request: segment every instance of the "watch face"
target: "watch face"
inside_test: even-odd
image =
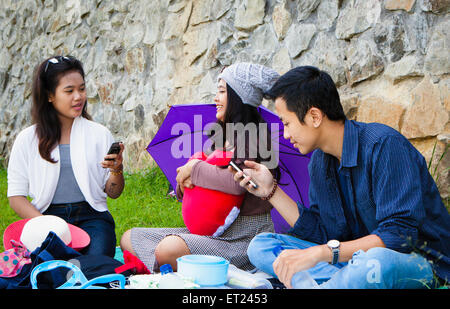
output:
[[[331,240],[327,243],[329,247],[334,248],[335,248],[339,247],[339,243],[340,244],[338,240]]]

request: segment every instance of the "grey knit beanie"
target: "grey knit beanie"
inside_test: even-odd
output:
[[[239,96],[242,100],[244,104],[248,104],[256,107],[262,104],[263,94],[272,87],[276,80],[280,77],[279,74],[272,69],[268,67],[257,64],[242,62],[244,63],[237,63],[225,68],[222,73],[218,75],[218,80],[223,79]]]

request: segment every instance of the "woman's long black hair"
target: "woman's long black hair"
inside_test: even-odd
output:
[[[210,132],[210,137],[212,138],[213,142],[211,150],[215,150],[219,144],[222,148],[226,143],[228,141],[230,148],[239,147],[240,141],[244,140],[244,156],[241,158],[242,151],[234,151],[232,160],[241,168],[245,167],[243,162],[246,160],[254,161],[259,163],[265,160],[261,156],[261,151],[258,146],[270,147],[264,151],[271,150],[272,144],[269,126],[261,116],[256,107],[248,104],[244,104],[238,94],[226,83],[227,95],[227,105],[223,121],[217,120],[222,130],[222,140],[218,141],[215,137],[216,132]],[[258,135],[256,140],[252,140],[253,136],[249,135],[249,131],[239,132],[237,131],[227,132],[227,124],[241,124],[245,127],[247,125],[252,123],[256,125]],[[278,167],[270,171],[279,182],[279,168]],[[261,134],[259,124],[265,124],[264,128],[267,128],[267,134],[265,135]],[[260,138],[267,138],[263,144],[259,142]],[[245,136],[239,136],[239,134],[245,134]],[[233,136],[228,136],[232,134],[229,134],[233,132]],[[256,146],[256,149],[251,148]]]
[[[52,163],[57,163],[51,157],[51,152],[59,142],[61,135],[61,126],[57,112],[49,99],[50,94],[54,94],[61,77],[70,72],[74,71],[79,72],[83,79],[85,78],[84,70],[80,61],[70,56],[55,56],[47,59],[36,67],[33,78],[32,93],[33,104],[31,110],[32,120],[36,127],[36,133],[39,140],[39,153],[43,159]],[[87,104],[85,104],[81,116],[87,119],[91,119],[90,115],[86,112]]]

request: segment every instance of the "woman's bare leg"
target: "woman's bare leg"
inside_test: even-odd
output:
[[[177,264],[176,259],[184,255],[190,254],[190,251],[184,240],[180,237],[175,235],[169,235],[160,242],[155,249],[155,257],[158,265],[169,264],[171,265],[173,270],[176,271],[177,269]]]

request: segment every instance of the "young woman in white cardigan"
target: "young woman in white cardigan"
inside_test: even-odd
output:
[[[84,71],[81,62],[71,56],[56,56],[43,61],[36,69],[33,77],[32,94],[33,101],[32,112],[33,125],[20,132],[13,145],[8,166],[8,196],[11,208],[22,218],[30,218],[42,215],[55,215],[84,230],[90,235],[91,243],[82,253],[114,256],[116,243],[115,224],[106,204],[107,197],[116,198],[120,196],[124,187],[122,156],[124,145],[120,143],[120,153],[107,155],[109,149],[114,140],[112,135],[106,127],[92,121],[87,111],[87,101]],[[31,196],[31,202],[26,198]]]

